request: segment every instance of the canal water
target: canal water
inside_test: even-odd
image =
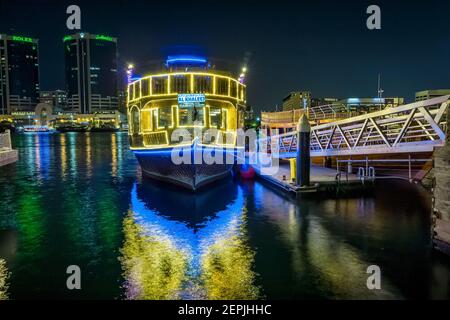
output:
[[[14,299],[80,298],[93,299],[417,299],[450,299],[450,260],[430,250],[430,198],[427,193],[405,182],[386,181],[376,185],[373,194],[336,199],[331,196],[293,201],[257,181],[242,181],[231,178],[196,195],[165,186],[143,178],[133,154],[129,151],[126,133],[67,133],[63,134],[26,134],[13,136],[13,144],[19,151],[20,161],[0,169],[0,297]],[[66,285],[68,265],[78,265],[81,270],[81,290],[68,290]],[[381,290],[367,289],[367,267],[375,264],[381,269]]]

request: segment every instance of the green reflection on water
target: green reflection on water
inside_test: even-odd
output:
[[[41,198],[36,188],[30,186],[26,187],[24,184],[20,183],[19,186],[22,190],[27,190],[26,193],[19,194],[17,201],[17,212],[16,216],[17,220],[17,225],[20,231],[20,239],[21,247],[23,248],[22,252],[34,256],[41,251],[39,251],[42,244],[44,226],[44,212],[41,203]]]

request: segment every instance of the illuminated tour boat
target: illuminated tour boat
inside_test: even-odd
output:
[[[231,73],[219,71],[212,67],[206,58],[194,56],[169,56],[166,62],[164,71],[145,76],[128,84],[128,115],[130,147],[136,156],[145,176],[165,181],[194,190],[229,175],[233,165],[231,159],[235,156],[238,148],[236,144],[237,129],[242,128],[244,124],[244,114],[246,99],[246,88],[241,77],[233,77]],[[205,155],[214,156],[215,162],[205,161]],[[174,161],[173,155],[178,155],[181,161]]]

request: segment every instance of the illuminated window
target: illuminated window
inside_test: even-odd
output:
[[[221,108],[215,107],[210,107],[210,126],[211,128],[220,129],[222,124],[222,113]]]
[[[140,81],[139,81],[135,83],[134,84],[134,99],[136,99],[140,98]]]
[[[131,130],[132,134],[138,134],[139,132],[140,121],[139,113],[139,109],[137,106],[133,106],[131,109],[130,113],[131,117]]]
[[[186,93],[190,92],[189,82],[189,78],[185,75],[175,75],[171,77],[171,92],[174,93]]]
[[[211,93],[212,91],[212,77],[208,76],[199,75],[195,75],[194,78],[194,92],[197,93]]]
[[[141,90],[142,96],[148,96],[150,93],[149,89],[150,82],[149,78],[146,78],[141,80]]]
[[[141,129],[143,132],[152,131],[153,131],[154,125],[153,126],[155,116],[157,112],[156,113],[156,109],[143,109],[141,112]]]
[[[230,96],[235,97],[237,97],[238,96],[237,91],[237,84],[236,82],[232,80],[230,86]]]
[[[203,125],[204,121],[204,114],[203,107],[199,106],[189,106],[185,107],[179,107],[179,125],[182,126],[193,126],[194,124],[199,125]]]
[[[152,94],[165,94],[167,93],[168,85],[168,77],[153,77],[152,80]]]
[[[216,89],[216,93],[219,95],[228,95],[228,79],[224,78],[217,78]]]
[[[158,116],[158,127],[161,128],[166,128],[172,125],[172,107],[160,107],[158,111],[159,115]]]

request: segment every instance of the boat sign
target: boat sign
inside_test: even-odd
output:
[[[189,104],[204,103],[206,99],[204,94],[179,94],[178,97],[178,103],[181,104]]]

